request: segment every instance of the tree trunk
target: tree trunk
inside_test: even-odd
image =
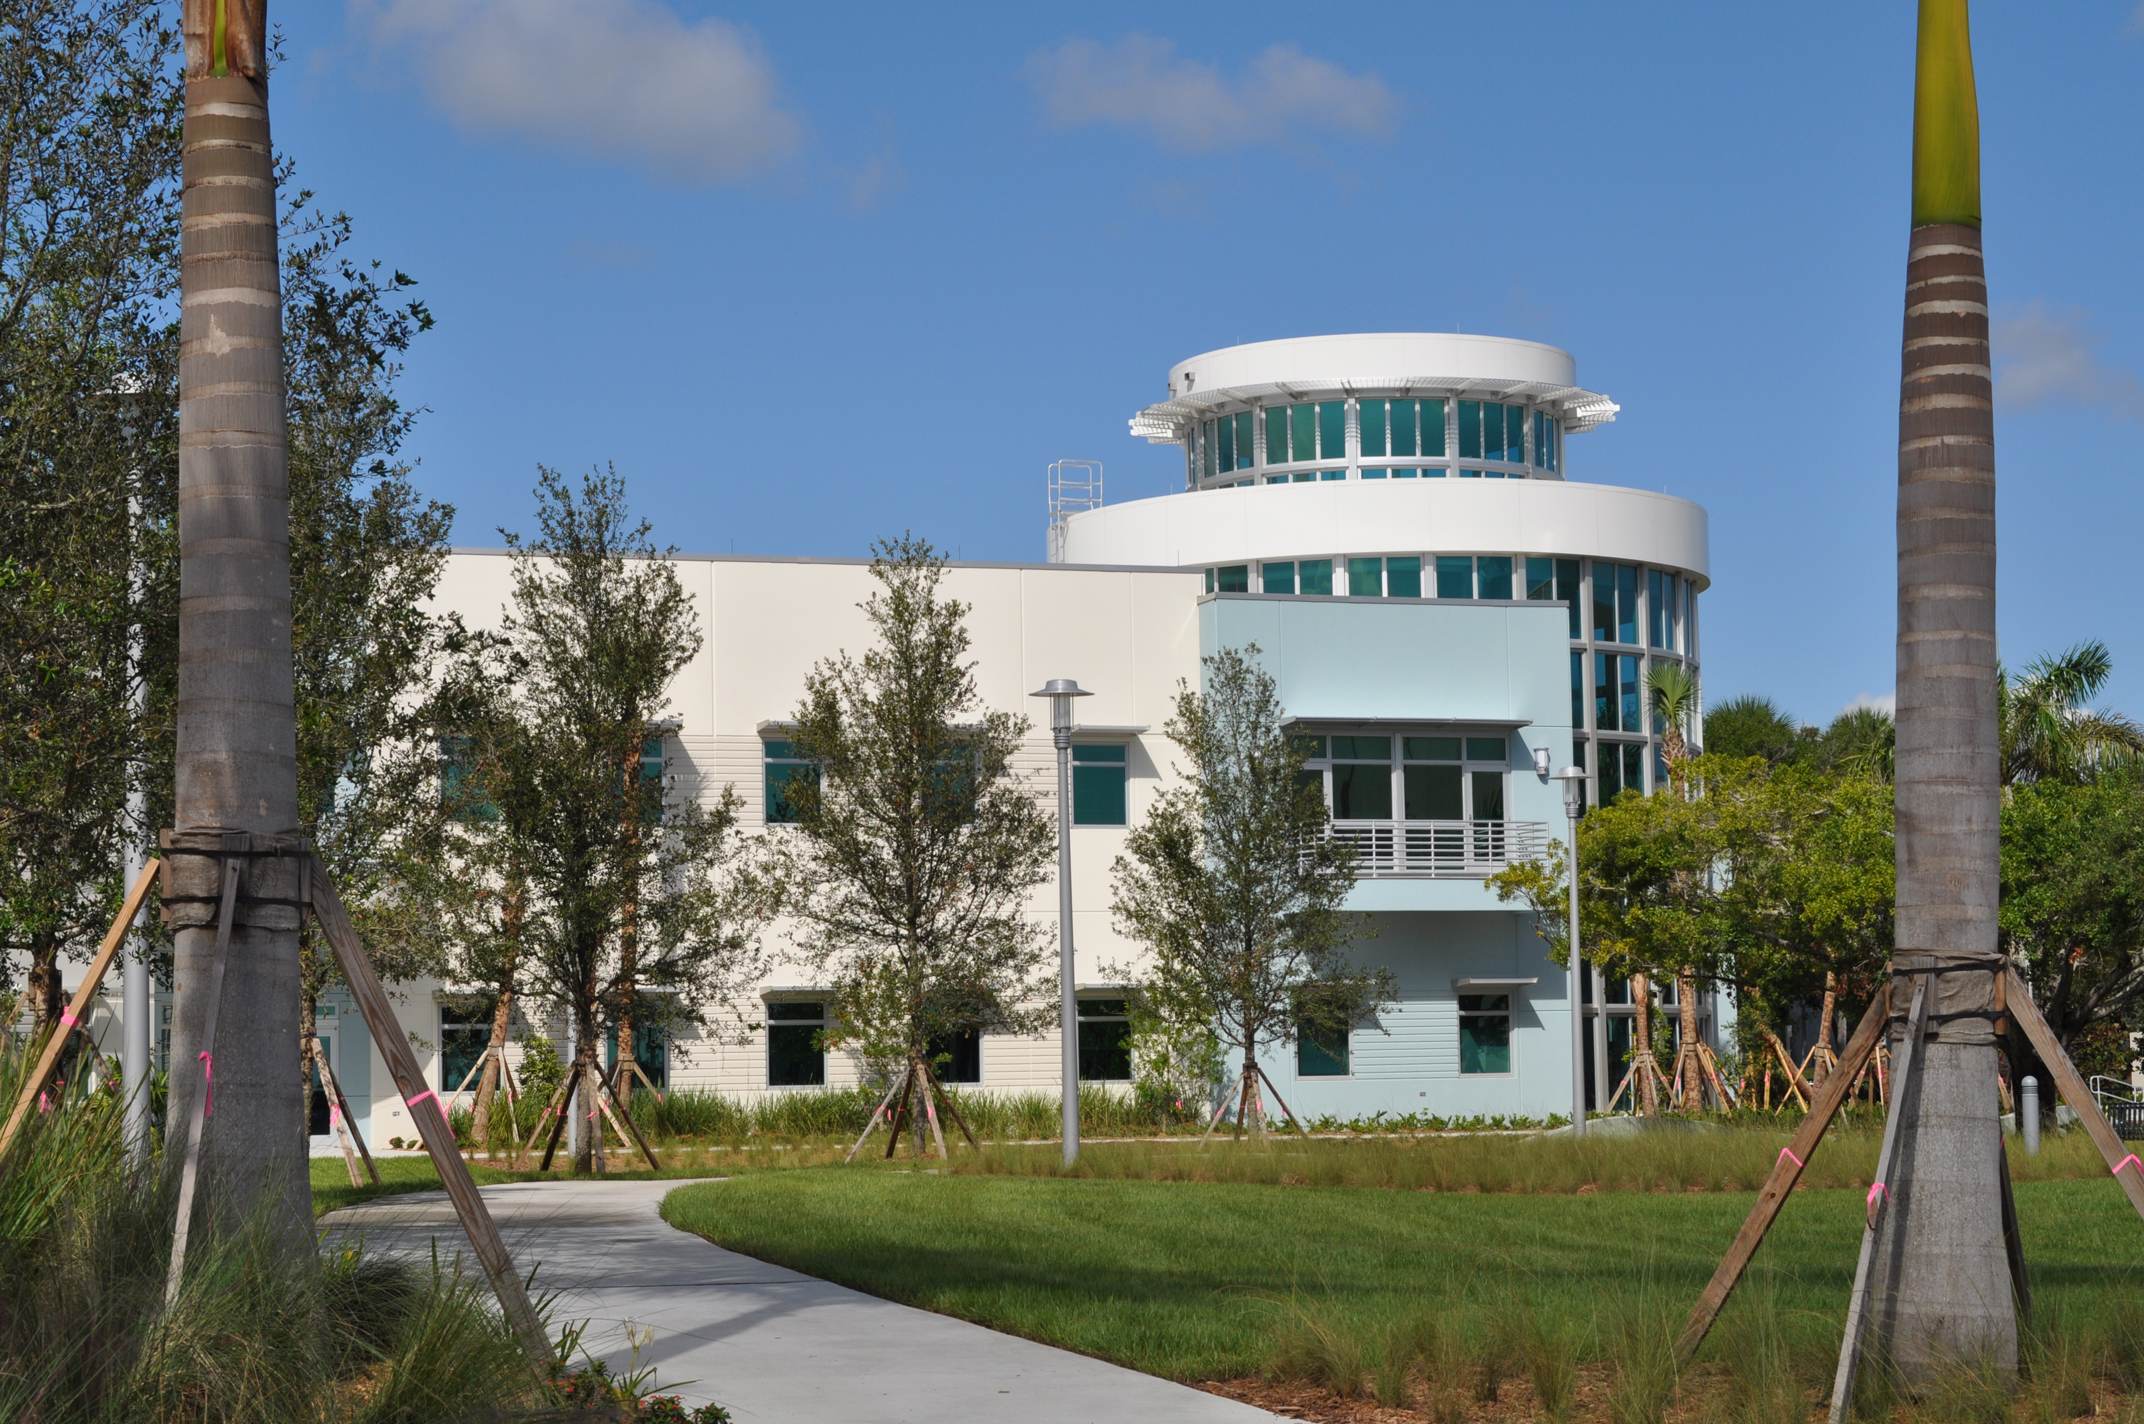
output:
[[[1980,1362],[2014,1378],[2018,1336],[2002,1224],[2000,1176],[1988,1168],[2000,1150],[1993,1025],[1986,1015],[1994,1003],[1991,971],[1998,948],[1999,754],[1997,704],[1995,479],[1987,296],[1979,220],[1978,132],[1964,0],[1921,0],[1915,109],[1913,229],[1909,240],[1899,425],[1895,971],[1934,966],[1931,1040],[1922,1046],[1916,1109],[1903,1125],[1894,1208],[1886,1217],[1872,1296],[1880,1348],[1914,1389],[1928,1387],[1958,1361]],[[1911,997],[1911,979],[1891,980],[1892,1011],[1903,1016]]]
[[[592,1171],[596,1126],[600,1119],[595,1095],[599,1091],[595,1079],[595,1045],[591,1022],[584,1021],[572,1069],[574,1088],[567,1101],[567,1110],[575,1114],[577,1130],[572,1168],[578,1175]]]
[[[1701,1109],[1704,1096],[1704,1070],[1698,1047],[1700,1041],[1696,1003],[1696,979],[1688,971],[1678,972],[1676,981],[1680,1038],[1676,1067],[1682,1076],[1683,1088],[1679,1109],[1686,1111],[1694,1104]]]
[[[1630,978],[1635,1009],[1633,1058],[1638,1067],[1635,1074],[1637,1109],[1642,1116],[1657,1116],[1659,1109],[1656,1086],[1653,1075],[1645,1070],[1644,1063],[1652,1057],[1651,985],[1647,975],[1637,974]]]
[[[26,993],[34,1014],[33,1041],[58,1024],[65,1002],[58,962],[58,940],[55,934],[42,930],[31,937],[31,966],[26,977]]]
[[[479,1149],[488,1146],[490,1139],[490,1111],[498,1085],[504,1047],[511,1024],[513,998],[526,894],[525,886],[517,876],[508,886],[502,912],[502,938],[507,944],[505,967],[499,980],[492,1025],[487,1047],[488,1057],[479,1081],[472,1120],[472,1139]]]
[[[179,486],[180,586],[174,816],[176,831],[298,835],[289,548],[289,505],[274,169],[266,89],[265,26],[260,0],[183,0],[186,65],[182,205]],[[240,1219],[266,1203],[295,1250],[309,1249],[311,1219],[299,1060],[300,967],[297,905],[253,900],[242,892],[236,911],[214,1065],[215,1114],[208,1122],[201,1163],[205,1197]],[[201,1109],[204,996],[216,932],[213,904],[175,912],[175,988],[169,1122],[182,1123]]]
[[[1833,1021],[1837,1011],[1838,981],[1835,971],[1826,971],[1822,1011],[1817,1037],[1817,1045],[1820,1051],[1816,1054],[1814,1081],[1820,1086],[1828,1076],[1835,1054],[1833,1048]]]

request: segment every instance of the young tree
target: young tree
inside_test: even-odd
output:
[[[817,776],[789,781],[784,794],[794,828],[773,838],[786,867],[787,906],[799,925],[797,949],[835,994],[828,1042],[898,1074],[895,1128],[904,1109],[922,1118],[937,1091],[933,1063],[945,1038],[964,1031],[1034,1033],[1051,1020],[1048,936],[1026,913],[1029,892],[1049,879],[1055,830],[1013,762],[1030,725],[1026,718],[982,706],[965,621],[969,606],[940,594],[947,561],[925,541],[906,536],[878,543],[871,571],[878,586],[862,606],[877,640],[859,661],[844,652],[813,667],[789,734],[794,754],[814,765]]]
[[[699,619],[666,554],[650,545],[648,523],[630,521],[623,482],[612,472],[585,476],[577,493],[557,471],[540,471],[537,539],[505,535],[515,555],[513,605],[505,625],[499,683],[511,688],[513,728],[500,754],[475,758],[473,790],[496,805],[541,808],[536,814],[493,823],[514,837],[503,862],[527,881],[516,970],[524,995],[556,1004],[571,1020],[577,1049],[567,1075],[582,1115],[596,1109],[604,1035],[639,1012],[720,1031],[709,1010],[758,972],[757,937],[763,905],[758,880],[738,861],[737,798],[730,787],[711,809],[700,805],[680,778],[643,775],[644,752],[666,709],[669,683],[702,646]],[[576,1151],[577,1169],[589,1166],[591,1142],[584,1136]]]
[[[1328,832],[1329,814],[1318,780],[1304,775],[1305,750],[1287,736],[1276,681],[1257,661],[1259,648],[1251,644],[1203,659],[1203,693],[1181,685],[1166,731],[1188,763],[1185,783],[1163,790],[1115,863],[1117,924],[1151,954],[1138,989],[1141,999],[1166,1023],[1207,1027],[1242,1058],[1238,1082],[1239,1123],[1263,1134],[1260,1050],[1295,1040],[1303,1032],[1350,1030],[1397,996],[1391,970],[1357,963],[1351,944],[1364,933],[1364,920],[1343,907],[1354,885],[1355,849]]]

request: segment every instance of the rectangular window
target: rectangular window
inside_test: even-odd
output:
[[[1683,652],[1683,622],[1681,596],[1684,581],[1671,575],[1665,579],[1665,595],[1667,603],[1667,646],[1671,651]]]
[[[1459,765],[1409,764],[1403,768],[1405,815],[1408,820],[1459,820],[1464,818],[1463,773]],[[1409,738],[1410,745],[1419,740],[1444,740]]]
[[[1211,479],[1217,474],[1217,442],[1215,434],[1215,421],[1208,420],[1202,423],[1200,443],[1202,471],[1204,479]]]
[[[1526,414],[1522,406],[1513,404],[1505,406],[1505,432],[1506,460],[1513,463],[1525,463],[1525,436]]]
[[[1393,479],[1408,479],[1417,478],[1419,471],[1414,468],[1397,468],[1390,471]]]
[[[450,1093],[467,1077],[489,1045],[492,1015],[491,1010],[481,1007],[458,1007],[442,1004],[439,1008],[441,1063],[441,1091]]]
[[[1269,407],[1265,409],[1266,425],[1266,460],[1268,464],[1279,464],[1288,463],[1289,453],[1289,426],[1288,407]]]
[[[1348,1029],[1305,1021],[1298,1024],[1297,1045],[1297,1076],[1302,1077],[1344,1077],[1350,1074]]]
[[[1595,642],[1614,642],[1615,618],[1614,588],[1615,584],[1615,565],[1597,562],[1591,565],[1592,579],[1592,598],[1591,635]]]
[[[1416,556],[1390,558],[1386,560],[1386,596],[1397,598],[1418,598],[1422,595],[1421,558]]]
[[[1476,561],[1478,588],[1477,596],[1482,599],[1510,600],[1513,595],[1513,559],[1509,556],[1480,556]]]
[[[1637,568],[1631,565],[1617,565],[1617,641],[1631,645],[1637,644],[1639,639],[1639,626]]]
[[[1446,425],[1446,401],[1440,399],[1424,400],[1419,403],[1421,452],[1424,457],[1442,458],[1447,454]]]
[[[1367,480],[1381,480],[1386,478],[1389,472],[1383,468],[1366,469],[1360,470],[1360,478]]]
[[[1465,743],[1467,761],[1508,763],[1508,737],[1468,737]]]
[[[1232,419],[1235,427],[1235,444],[1237,469],[1248,469],[1253,466],[1255,454],[1255,413],[1247,410],[1235,414]]]
[[[1483,432],[1481,458],[1500,461],[1506,459],[1505,418],[1506,407],[1497,402],[1485,402],[1481,404]]]
[[[1205,593],[1210,594],[1215,593],[1215,573],[1211,567],[1205,570]]]
[[[1619,705],[1614,688],[1615,654],[1595,653],[1594,724],[1597,730],[1611,731],[1619,729],[1617,714]]]
[[[1473,560],[1466,556],[1439,555],[1436,559],[1436,596],[1441,599],[1469,599],[1473,597]]]
[[[1333,561],[1329,559],[1304,560],[1299,563],[1299,592],[1304,595],[1317,596],[1330,596],[1332,592]]]
[[[1346,401],[1324,401],[1317,404],[1319,447],[1316,458],[1326,461],[1341,461],[1347,458],[1345,433],[1346,423]]]
[[[941,1082],[951,1084],[978,1084],[982,1081],[980,1033],[972,1028],[938,1035],[930,1040],[927,1049],[934,1071]]]
[[[1511,1070],[1511,996],[1507,994],[1461,994],[1459,998],[1460,1073],[1465,1074],[1508,1074]]]
[[[1322,735],[1293,735],[1288,738],[1290,750],[1308,759],[1323,759],[1326,755],[1326,738]]]
[[[1223,473],[1231,472],[1237,467],[1234,436],[1234,422],[1232,417],[1224,416],[1217,423],[1217,432],[1219,439],[1218,468]]]
[[[767,824],[792,823],[796,818],[795,810],[787,799],[786,789],[791,782],[801,780],[817,785],[817,769],[809,763],[796,758],[789,741],[763,741],[764,783],[764,819]]]
[[[1447,761],[1456,762],[1462,760],[1462,741],[1459,737],[1434,736],[1430,737],[1407,737],[1403,739],[1403,756],[1406,761]]]
[[[1585,653],[1573,650],[1570,654],[1571,706],[1571,725],[1574,730],[1581,730],[1585,727],[1583,702],[1584,692],[1584,671]]]
[[[1644,774],[1645,746],[1638,744],[1626,744],[1622,747],[1623,773],[1623,783],[1626,788],[1643,792]]]
[[[1390,454],[1395,457],[1416,457],[1419,453],[1417,431],[1417,403],[1408,400],[1390,402]]]
[[[667,1084],[667,1049],[665,1036],[661,1023],[636,1022],[632,1034],[635,1060],[641,1072],[659,1088]],[[618,1060],[616,1031],[614,1027],[605,1034],[605,1069],[614,1068]],[[626,1085],[621,1082],[620,1089],[623,1096]]]
[[[1262,591],[1268,594],[1295,594],[1295,564],[1291,562],[1269,562],[1262,565],[1261,575]]]
[[[1123,999],[1079,999],[1078,1004],[1078,1071],[1081,1082],[1128,1082],[1131,1078],[1130,1030],[1127,1013],[1127,1001]]]
[[[1320,471],[1319,476],[1320,481],[1337,481],[1346,479],[1346,470],[1341,470]]]
[[[823,1001],[769,1001],[766,1006],[768,1041],[768,1079],[770,1086],[823,1086],[825,1082],[825,1056],[819,1039],[826,1026],[826,1007]]]
[[[1392,812],[1391,740],[1390,736],[1334,736],[1331,740],[1332,763],[1331,776],[1331,815],[1338,820],[1390,820]]]
[[[1387,454],[1387,434],[1388,406],[1394,404],[1381,399],[1364,399],[1358,401],[1360,455],[1365,458],[1384,458]]]
[[[1460,399],[1458,403],[1459,457],[1463,459],[1474,459],[1483,458],[1482,437],[1482,418],[1483,402]]]
[[[1549,558],[1528,556],[1525,561],[1526,597],[1529,601],[1553,601],[1555,597],[1554,560]]]
[[[1348,563],[1349,595],[1356,597],[1379,597],[1383,595],[1382,578],[1382,560],[1377,558],[1349,558]]]
[[[1289,407],[1290,443],[1290,455],[1293,460],[1305,461],[1316,459],[1316,406],[1306,403]]]
[[[1617,744],[1602,742],[1599,747],[1599,805],[1609,805],[1622,793],[1621,771],[1622,763]]]
[[[1235,565],[1216,568],[1216,588],[1219,593],[1243,593],[1249,591],[1249,565]]]
[[[1073,818],[1074,825],[1121,826],[1127,825],[1127,745],[1122,743],[1100,744],[1080,743],[1071,748],[1072,762]]]
[[[1645,730],[1640,701],[1639,658],[1633,655],[1624,655],[1620,657],[1620,676],[1621,726],[1624,731],[1637,732]]]
[[[1316,478],[1315,474],[1311,472],[1301,472],[1292,475],[1292,482],[1313,482]]]
[[[1504,773],[1475,771],[1470,774],[1472,796],[1471,819],[1482,821],[1500,821],[1505,818],[1504,799]]]
[[[1667,602],[1665,588],[1669,581],[1658,569],[1649,569],[1646,574],[1648,647],[1664,649],[1667,645]]]

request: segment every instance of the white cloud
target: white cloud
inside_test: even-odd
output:
[[[1370,75],[1350,75],[1332,63],[1305,55],[1293,44],[1275,44],[1251,62],[1246,72],[1230,80],[1215,65],[1174,57],[1174,44],[1165,39],[1132,33],[1112,47],[1078,38],[1031,57],[1027,71],[1052,123],[1065,128],[1097,123],[1148,130],[1163,146],[1180,151],[1197,152],[1279,140],[1305,128],[1381,136],[1391,131],[1399,105],[1380,80]]]
[[[352,23],[381,49],[413,61],[432,99],[459,124],[479,132],[515,135],[568,151],[634,162],[660,176],[699,185],[741,179],[788,155],[799,143],[800,122],[779,105],[777,77],[751,32],[714,17],[688,23],[654,0],[351,0]]]
[[[2090,329],[2090,314],[2076,307],[2052,312],[2042,300],[2036,299],[1992,321],[1991,330],[1995,397],[2000,408],[2023,411],[2046,405],[2096,406],[2122,418],[2144,420],[2144,383],[2130,370],[2104,361],[2099,353],[2109,335]]]
[[[1842,715],[1865,709],[1877,711],[1886,716],[1895,716],[1895,691],[1874,696],[1864,691],[1841,710]]]

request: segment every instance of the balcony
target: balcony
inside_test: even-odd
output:
[[[1333,820],[1329,833],[1354,845],[1358,855],[1357,878],[1480,878],[1495,874],[1512,863],[1537,859],[1546,853],[1548,826],[1546,822],[1499,820]]]

